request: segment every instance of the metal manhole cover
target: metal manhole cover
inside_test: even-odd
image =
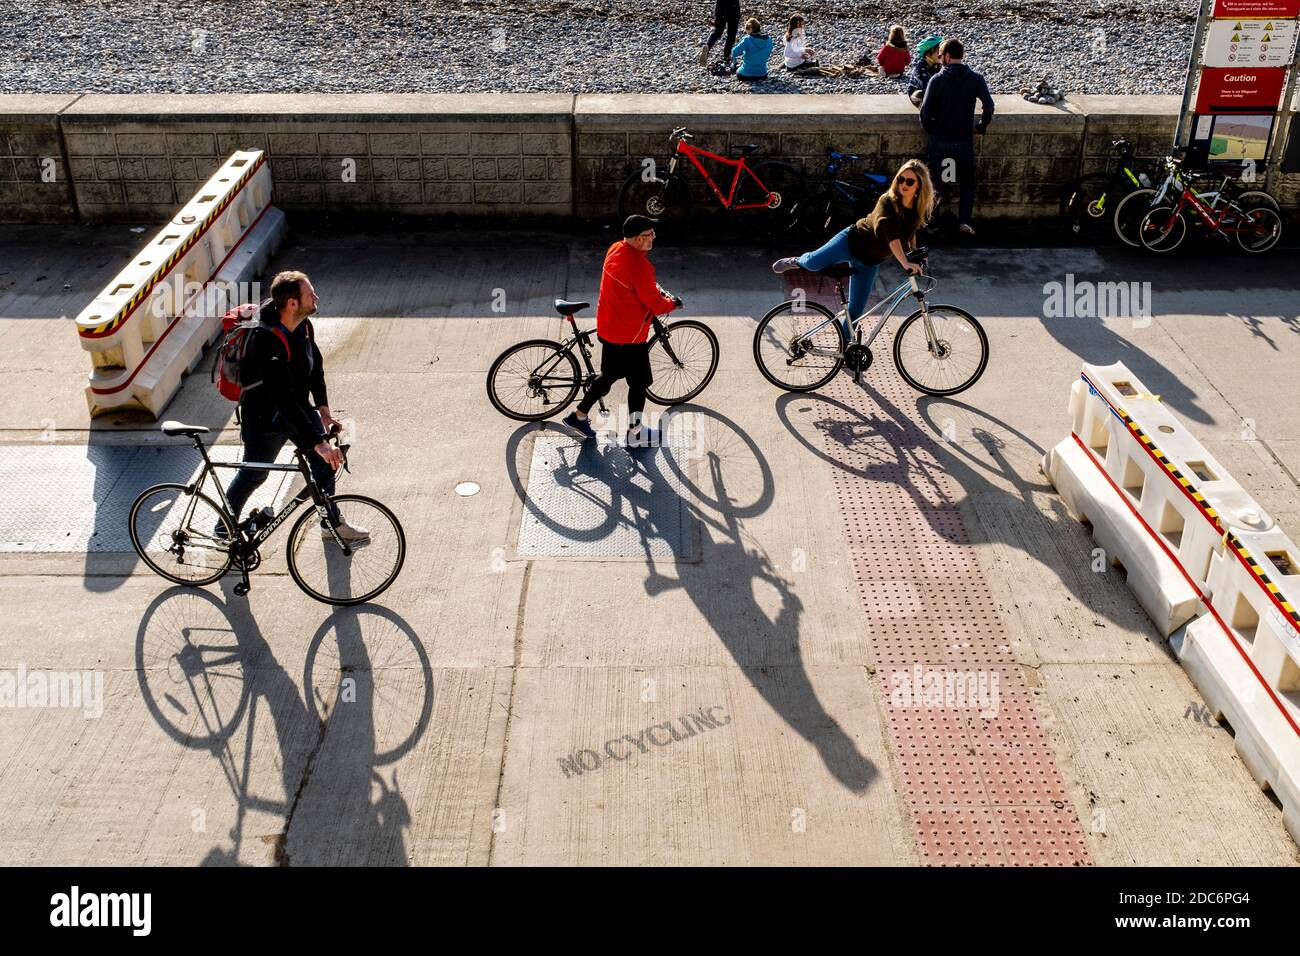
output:
[[[671,557],[688,560],[694,557],[693,519],[686,490],[677,473],[687,467],[687,442],[670,437],[667,447],[628,450],[620,446],[559,436],[539,435],[534,443],[528,475],[527,492],[517,540],[517,554],[522,557]],[[667,460],[672,455],[676,469]]]

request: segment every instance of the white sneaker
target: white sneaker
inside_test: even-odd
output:
[[[798,259],[794,257],[784,257],[773,262],[771,268],[774,273],[781,274],[799,268]]]
[[[972,237],[976,236],[976,232],[970,224],[961,224],[958,229],[958,232],[962,235]]]
[[[661,438],[660,430],[643,426],[639,426],[628,432],[626,438],[626,447],[635,448],[659,447]]]
[[[342,540],[349,543],[367,541],[370,537],[370,532],[366,529],[353,526],[343,519],[334,530]],[[333,541],[333,535],[328,527],[321,527],[322,540]]]

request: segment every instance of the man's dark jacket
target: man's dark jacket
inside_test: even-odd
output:
[[[961,63],[950,63],[928,81],[920,109],[920,122],[932,138],[948,142],[963,142],[972,140],[975,129],[982,133],[986,130],[994,115],[994,103],[983,76]],[[974,122],[974,108],[977,99],[983,106],[982,118],[977,126]]]
[[[259,309],[259,326],[252,331],[245,353],[240,375],[243,384],[241,394],[241,416],[244,428],[258,434],[288,430],[299,448],[310,449],[327,437],[315,408],[328,404],[321,353],[316,345],[310,320],[304,320],[292,333],[280,325],[278,311],[270,299]],[[291,346],[287,356],[284,344],[274,330],[278,325]]]

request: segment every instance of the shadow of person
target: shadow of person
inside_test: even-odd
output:
[[[136,670],[145,704],[161,728],[183,746],[211,752],[234,796],[235,819],[225,843],[212,847],[202,865],[238,865],[250,859],[243,840],[247,812],[278,816],[284,821],[280,834],[260,838],[272,846],[272,859],[256,861],[290,865],[290,837],[303,833],[308,844],[328,842],[312,832],[312,814],[298,827],[300,805],[318,788],[328,790],[336,805],[369,818],[383,815],[380,827],[359,825],[366,836],[379,835],[380,847],[393,848],[392,827],[404,828],[410,821],[395,781],[382,783],[373,802],[375,767],[389,755],[379,754],[357,727],[373,726],[374,694],[367,667],[355,668],[366,684],[355,695],[356,706],[338,719],[305,701],[296,684],[275,657],[246,601],[233,595],[234,578],[223,579],[224,601],[205,590],[176,586],[158,596],[142,615],[136,642]],[[317,662],[326,635],[339,623],[343,643],[353,651],[352,662],[365,655],[360,613],[378,615],[384,634],[396,630],[419,646],[418,640],[402,619],[386,609],[369,606],[331,615],[321,626],[308,651],[306,669],[309,680],[336,669],[328,662]],[[263,710],[271,716],[277,750],[269,759],[278,772],[280,796],[254,791],[255,781],[262,780],[268,763],[256,719]],[[420,646],[425,704],[403,746],[408,750],[425,728],[431,708],[431,674]],[[348,771],[332,777],[331,726],[334,738],[344,737]],[[334,846],[363,857],[374,857],[370,842],[352,846],[335,841]],[[330,826],[334,833],[356,821],[336,818]],[[310,787],[324,754],[325,773]]]
[[[881,390],[866,380],[856,389],[875,409],[861,409],[850,391],[848,401],[817,393],[783,394],[776,399],[776,411],[786,429],[810,452],[840,470],[871,481],[896,483],[907,495],[936,534],[961,537],[971,545],[998,544],[1020,551],[1053,573],[1057,585],[1066,587],[1082,605],[1125,628],[1148,634],[1148,641],[1168,654],[1168,649],[1127,591],[1109,586],[1091,568],[1093,545],[1085,529],[1072,518],[1038,469],[1043,450],[1015,428],[981,410],[951,398],[916,396],[910,408],[900,408]],[[964,504],[975,517],[955,526],[943,517]],[[796,422],[792,411],[806,408],[813,414],[802,423]],[[817,433],[825,434],[834,428],[838,434],[823,446]],[[1047,511],[1034,497],[1047,497]]]
[[[863,793],[878,776],[878,770],[824,708],[806,670],[799,642],[803,604],[792,586],[751,538],[747,544],[741,520],[767,512],[775,496],[771,468],[751,437],[721,413],[693,406],[680,406],[662,421],[663,447],[631,450],[587,442],[574,459],[575,491],[587,483],[600,483],[605,494],[590,488],[586,498],[607,510],[598,523],[605,535],[622,522],[635,527],[646,561],[645,591],[650,598],[679,587],[694,604],[752,686],[784,722],[815,747],[830,773],[852,792]],[[516,464],[528,425],[515,432],[507,446],[507,461],[516,490],[540,520],[555,529],[566,530],[564,520],[542,512],[537,501],[529,499]],[[674,547],[672,557],[656,557],[656,542],[675,540],[683,514],[700,527],[699,561]],[[758,597],[775,595],[776,612],[770,616]],[[673,436],[677,427],[692,427],[696,434]],[[676,485],[689,491],[691,498],[668,490]],[[665,563],[673,566],[676,576],[663,573]],[[697,455],[704,473],[695,475]]]

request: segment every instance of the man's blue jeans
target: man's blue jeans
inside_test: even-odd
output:
[[[959,225],[971,223],[976,185],[976,165],[973,141],[947,141],[931,137],[928,150],[928,159],[931,175],[937,188],[942,190],[951,180],[944,177],[955,173],[960,189],[959,210]]]
[[[881,263],[869,264],[863,263],[852,255],[848,239],[850,230],[856,227],[851,225],[842,230],[817,250],[799,256],[797,262],[802,269],[815,272],[839,263],[846,263],[852,270],[849,284],[848,311],[850,317],[860,317],[865,310]]]
[[[243,443],[243,461],[272,463],[291,436],[288,430],[257,433],[252,433],[246,428],[241,428]],[[243,468],[239,470],[226,492],[227,501],[237,523],[243,520],[242,510],[248,499],[267,479],[269,472],[263,470]],[[318,454],[309,448],[303,450],[315,481],[325,495],[333,495],[335,488],[335,472]],[[305,487],[296,497],[304,500],[310,497],[310,492]],[[331,506],[332,518],[338,522],[337,508]]]

